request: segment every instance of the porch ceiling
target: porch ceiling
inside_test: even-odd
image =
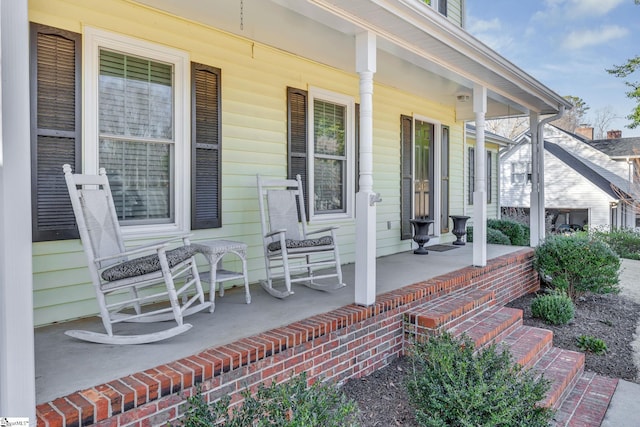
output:
[[[366,30],[377,34],[378,57],[375,81],[429,98],[441,104],[457,108],[457,120],[473,120],[472,102],[461,103],[457,101],[457,94],[471,94],[475,82],[488,88],[487,118],[520,115],[535,111],[543,115],[556,113],[562,104],[568,109],[572,106],[564,99],[457,26],[444,19],[434,10],[419,0],[206,0],[136,0],[142,4],[278,48],[351,72],[355,72],[355,35]]]

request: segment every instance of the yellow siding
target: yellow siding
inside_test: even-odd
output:
[[[193,61],[222,68],[222,157],[223,161],[222,228],[196,231],[193,240],[220,238],[240,240],[249,244],[248,263],[250,281],[254,282],[264,277],[255,177],[256,173],[273,176],[286,176],[286,86],[307,89],[312,86],[352,96],[358,102],[359,81],[357,76],[257,43],[122,0],[87,1],[83,0],[30,0],[29,13],[32,21],[81,33],[84,26],[92,26],[184,50]],[[376,85],[374,91],[374,123],[373,136],[374,190],[380,192],[383,200],[377,211],[377,252],[379,256],[408,250],[411,242],[399,240],[400,208],[400,115],[419,115],[434,119],[451,128],[451,163],[450,214],[460,214],[464,208],[463,163],[464,156],[463,123],[455,123],[455,111],[390,87]],[[95,314],[97,309],[80,241],[68,241],[37,243],[33,245],[35,324],[40,325]],[[354,262],[355,230],[353,219],[335,222],[340,226],[338,238],[343,262]],[[226,267],[238,268],[237,262],[233,261]],[[447,235],[441,240],[454,240],[453,236]],[[392,229],[386,229],[389,220]]]

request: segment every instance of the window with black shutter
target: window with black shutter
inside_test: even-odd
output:
[[[217,228],[222,226],[221,215],[221,99],[220,92],[221,70],[207,65],[192,63],[192,183],[191,187],[192,197],[192,214],[191,229]]]
[[[346,213],[351,216],[348,205],[359,188],[359,104],[347,102],[343,103],[325,100],[323,96],[332,97],[324,91],[319,95],[317,90],[310,93],[304,90],[287,87],[287,160],[288,164],[287,175],[289,179],[295,179],[296,175],[300,174],[305,190],[305,206],[307,219],[312,220],[310,214],[319,215]],[[308,104],[313,104],[314,121],[311,123]],[[309,137],[310,125],[315,139],[310,143]],[[310,174],[315,174],[313,178],[314,188],[310,188],[309,182],[311,178]],[[309,201],[310,193],[316,205],[310,206]],[[348,149],[348,144],[352,144],[353,152]],[[353,179],[353,187],[346,182]],[[349,125],[353,120],[353,129]],[[353,154],[355,161],[350,158]]]
[[[71,239],[79,237],[62,169],[63,164],[71,164],[75,172],[81,172],[81,93],[80,89],[81,39],[80,34],[32,23],[31,28],[30,62],[31,98],[32,214],[32,232],[34,241],[45,241]]]

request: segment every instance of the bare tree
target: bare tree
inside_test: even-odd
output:
[[[595,139],[602,139],[606,138],[607,131],[611,129],[611,124],[614,119],[621,118],[615,114],[611,106],[607,106],[594,111],[594,115],[592,121],[594,129],[595,135],[594,134]]]
[[[529,121],[528,117],[512,117],[508,118],[485,120],[485,129],[490,132],[512,140],[519,136],[529,128]]]
[[[573,133],[582,124],[587,111],[590,109],[582,98],[576,96],[568,95],[563,97],[573,104],[573,108],[565,112],[565,114],[559,119],[550,123],[566,131]]]

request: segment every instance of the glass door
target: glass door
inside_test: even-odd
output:
[[[417,120],[415,120],[414,159],[414,218],[425,217],[433,219],[433,178],[434,162],[433,158],[434,146],[434,124]]]

